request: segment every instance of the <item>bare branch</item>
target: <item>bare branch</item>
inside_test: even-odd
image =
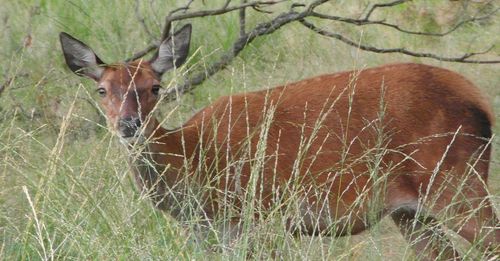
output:
[[[149,37],[151,39],[155,39],[155,38],[149,29],[149,28],[146,24],[144,17],[141,15],[140,10],[140,0],[136,0],[135,5],[135,15],[138,20],[142,26],[144,30]]]
[[[169,16],[173,15],[175,13],[182,11],[187,12],[188,9],[189,11],[190,5],[195,1],[193,0],[189,0],[187,4],[186,5],[179,8],[175,9],[174,10],[170,12]]]
[[[170,32],[172,25],[172,21],[167,21],[169,20],[165,19],[166,21],[165,20],[165,25],[163,29],[162,36],[160,39],[160,43],[166,39],[167,39],[170,34]]]
[[[422,53],[418,52],[410,51],[404,48],[379,48],[367,45],[360,44],[356,42],[351,40],[340,34],[327,31],[317,27],[315,25],[304,20],[299,21],[306,27],[321,35],[336,39],[341,41],[349,45],[360,49],[366,51],[377,53],[401,53],[409,56],[430,58],[442,61],[453,62],[467,63],[482,64],[489,64],[500,63],[500,60],[468,60],[472,57],[480,54],[484,54],[492,50],[494,46],[491,47],[485,51],[479,52],[475,52],[467,53],[459,57],[445,57],[430,53]]]
[[[226,0],[225,4],[223,6],[224,9],[227,8],[232,0]]]
[[[377,8],[390,7],[402,4],[413,0],[397,0],[392,2],[379,4],[379,3],[372,5],[372,6],[364,17],[363,20],[368,20],[372,14]]]
[[[183,84],[175,87],[166,91],[167,99],[172,100],[176,99],[177,95],[175,94],[183,94],[192,90],[195,86],[200,84],[205,80],[226,67],[244,48],[247,45],[257,37],[273,33],[274,32],[290,22],[297,21],[307,16],[310,12],[306,11],[301,13],[290,11],[291,12],[284,13],[278,16],[274,19],[268,22],[262,23],[256,26],[253,30],[239,38],[237,40],[233,45],[232,50],[223,55],[219,61],[209,66],[206,70],[191,77]]]
[[[274,13],[271,11],[267,11],[257,6],[253,6],[255,7],[251,7],[254,11],[262,13],[270,14]]]
[[[389,27],[406,34],[441,37],[449,34],[453,32],[464,25],[468,23],[474,22],[487,19],[492,16],[500,10],[500,8],[498,8],[483,16],[477,17],[473,17],[463,20],[455,25],[447,31],[438,33],[436,32],[430,32],[414,31],[401,28],[399,25],[387,23],[384,21],[377,21],[362,19],[356,19],[336,16],[323,14],[315,12],[311,12],[311,16],[318,18],[323,19],[342,22],[356,25],[360,26],[367,25],[379,25]]]
[[[143,50],[140,51],[134,54],[130,57],[125,60],[125,62],[130,62],[138,59],[143,57],[153,51],[157,49],[159,45],[159,43],[155,43],[150,45]]]
[[[246,8],[242,8],[241,10],[240,8],[239,14],[240,32],[240,37],[246,34]],[[242,4],[248,3],[247,2],[247,0],[242,0]]]
[[[312,2],[306,10],[299,13],[292,10],[288,12],[280,14],[271,21],[258,24],[253,30],[239,37],[233,45],[232,50],[223,55],[219,61],[212,64],[206,70],[191,77],[184,83],[166,91],[165,93],[167,100],[175,100],[180,95],[191,91],[196,86],[200,84],[205,80],[226,67],[244,48],[256,38],[265,35],[271,34],[285,25],[295,21],[299,21],[308,16],[313,12],[315,8],[328,1],[329,0],[317,0]]]
[[[313,12],[314,9],[319,6],[329,1],[330,0],[317,0],[313,2],[309,5],[309,6],[307,10],[308,14],[309,13]]]
[[[183,20],[191,18],[198,18],[202,17],[219,15],[223,14],[244,8],[249,7],[258,7],[266,5],[274,5],[285,1],[287,0],[269,1],[253,1],[234,6],[229,6],[230,0],[228,0],[222,7],[217,9],[196,11],[194,12],[175,15],[170,15],[165,18],[165,25],[169,24],[174,21]],[[169,30],[164,30],[161,39],[166,39],[168,36]]]
[[[19,78],[28,77],[29,75],[28,73],[18,72],[12,76],[6,79],[3,84],[0,85],[0,97],[6,89],[11,87],[15,80]],[[12,92],[7,92],[8,98],[12,104],[12,106],[10,106],[14,108],[14,112],[17,108],[21,114],[21,115],[26,117],[27,118],[31,118],[29,113],[27,113],[23,106],[21,102],[20,103]]]
[[[0,86],[0,97],[7,88],[8,87],[10,87],[14,81],[18,78],[22,78],[27,77],[30,75],[27,73],[18,72],[12,76],[7,78]]]
[[[178,14],[176,15],[174,14],[184,10],[188,10],[190,6],[193,1],[190,0],[186,6],[176,9],[170,13],[165,19],[165,25],[163,29],[162,35],[158,44],[152,44],[148,46],[144,49],[134,54],[132,57],[125,59],[126,62],[132,61],[140,58],[148,54],[153,51],[157,48],[159,43],[168,37],[170,33],[172,22],[186,19],[203,17],[210,16],[215,16],[238,10],[246,9],[248,7],[268,6],[278,4],[288,0],[268,1],[256,1],[248,2],[246,1],[240,5],[228,7],[231,1],[232,0],[227,0],[222,7],[218,9],[197,11],[189,13]]]
[[[168,37],[173,22],[187,19],[221,15],[235,11],[239,11],[239,36],[230,49],[220,57],[218,61],[208,65],[203,71],[194,71],[187,78],[185,82],[165,92],[168,100],[176,99],[178,94],[189,92],[208,78],[227,67],[238,54],[250,43],[258,37],[272,33],[287,24],[298,21],[308,28],[319,34],[339,40],[351,46],[375,53],[399,53],[416,57],[425,57],[442,61],[468,63],[487,64],[500,63],[500,60],[475,60],[470,58],[491,51],[491,48],[482,52],[471,52],[458,57],[443,57],[436,54],[410,51],[404,48],[381,48],[360,44],[340,34],[323,30],[304,19],[311,17],[347,23],[359,26],[370,25],[377,25],[389,27],[403,33],[409,34],[433,36],[443,36],[449,34],[468,23],[488,18],[498,11],[499,8],[484,16],[465,19],[446,31],[441,33],[412,31],[402,28],[398,25],[388,23],[383,20],[369,20],[373,13],[379,8],[390,7],[403,4],[412,0],[400,0],[387,3],[375,4],[370,7],[364,17],[357,19],[317,13],[315,9],[330,0],[312,0],[308,5],[292,3],[290,11],[282,13],[273,18],[269,21],[260,23],[252,29],[247,31],[246,18],[248,7],[260,12],[268,12],[262,10],[261,7],[273,6],[288,0],[264,1],[241,0],[240,5],[233,5],[233,0],[227,0],[217,9],[194,11],[188,12],[194,0],[189,0],[186,5],[172,11],[166,18],[161,40]],[[139,59],[157,48],[158,43],[153,43],[143,50],[133,55],[128,61]],[[305,7],[302,12],[294,10],[300,7]]]
[[[3,93],[7,86],[9,86],[12,81],[12,78],[8,78],[1,86],[0,84],[0,98],[2,94]]]

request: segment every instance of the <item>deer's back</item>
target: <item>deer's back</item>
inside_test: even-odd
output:
[[[458,178],[465,169],[466,164],[487,142],[491,135],[492,113],[487,103],[473,84],[458,74],[445,69],[420,64],[396,64],[353,72],[344,72],[316,77],[266,90],[223,97],[198,113],[185,125],[196,125],[203,135],[206,144],[208,153],[207,160],[221,172],[233,173],[241,172],[229,181],[234,189],[245,187],[250,178],[251,168],[262,168],[263,181],[270,184],[287,182],[294,175],[301,177],[304,184],[329,184],[329,196],[338,197],[333,191],[344,191],[343,196],[347,205],[357,197],[356,189],[373,181],[373,170],[390,173],[389,182],[397,183],[400,189],[403,184],[414,190],[426,183],[439,161],[443,171],[453,169]],[[478,163],[479,173],[486,178],[488,167],[489,149],[478,156],[483,160]],[[272,194],[271,185],[266,193]]]

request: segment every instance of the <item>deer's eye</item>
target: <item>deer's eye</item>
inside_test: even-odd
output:
[[[97,91],[100,96],[103,97],[106,95],[106,91],[105,88],[101,88],[103,87],[99,88],[98,87]]]
[[[153,95],[158,96],[160,91],[161,87],[160,85],[153,85],[152,87],[152,91]]]

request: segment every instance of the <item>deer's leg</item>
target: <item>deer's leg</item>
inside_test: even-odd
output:
[[[422,260],[459,260],[460,258],[458,252],[453,248],[452,243],[448,240],[435,219],[431,217],[418,216],[415,209],[407,207],[403,207],[398,209],[391,213],[391,217],[398,226],[401,232],[410,245],[415,249],[418,258]]]
[[[455,260],[460,259],[459,254],[454,248],[439,225],[438,221],[425,212],[420,211],[421,198],[415,187],[408,184],[405,175],[389,184],[387,191],[387,196],[385,198],[385,205],[387,210],[393,220],[399,228],[403,236],[412,248],[414,249],[417,256],[420,260]]]

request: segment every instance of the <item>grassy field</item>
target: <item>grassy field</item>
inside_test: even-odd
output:
[[[96,104],[95,84],[90,80],[77,77],[66,68],[58,40],[58,32],[65,31],[86,42],[107,62],[120,61],[148,45],[152,40],[138,20],[136,12],[140,13],[153,35],[160,36],[164,16],[185,1],[143,1],[137,6],[133,0],[14,1],[0,0],[0,84],[6,84],[0,98],[0,260],[51,259],[106,260],[169,259],[246,259],[245,243],[231,251],[212,252],[195,244],[190,231],[168,216],[154,209],[136,190],[128,168],[126,152],[106,125],[105,121]],[[166,119],[166,128],[178,127],[196,111],[223,95],[250,90],[258,90],[320,74],[368,67],[398,62],[412,62],[436,65],[459,72],[474,82],[489,100],[498,122],[500,107],[500,65],[481,65],[443,62],[394,54],[376,54],[361,51],[313,33],[296,22],[273,34],[257,39],[238,56],[227,69],[218,73],[206,81],[193,92],[172,103],[162,105],[158,114]],[[283,234],[265,235],[266,227],[261,227],[253,257],[257,259],[269,259],[278,256],[288,260],[414,260],[414,254],[390,220],[385,218],[381,223],[359,235],[340,238],[316,237],[291,237]],[[500,52],[500,20],[498,14],[484,21],[468,25],[445,37],[407,36],[379,26],[355,27],[333,22],[320,24],[330,30],[345,34],[354,40],[382,47],[400,47],[447,56],[457,56],[497,45],[484,59],[497,59]],[[203,68],[229,49],[239,31],[237,12],[222,16],[193,19],[193,38],[189,65],[194,68]],[[444,31],[457,21],[464,2],[437,1],[419,1],[378,12],[376,17],[403,24],[406,28],[428,31]],[[494,139],[489,186],[498,210],[500,202],[500,166],[499,141]],[[358,16],[369,1],[353,1],[341,0],[326,4],[322,9],[332,14]],[[249,11],[248,27],[265,20],[268,15]],[[212,8],[225,1],[195,1],[193,9]],[[480,4],[469,3],[467,12],[474,13],[480,9]],[[499,8],[493,2],[488,9]],[[164,77],[165,86],[172,80]],[[495,134],[500,131],[498,124],[494,128]]]

